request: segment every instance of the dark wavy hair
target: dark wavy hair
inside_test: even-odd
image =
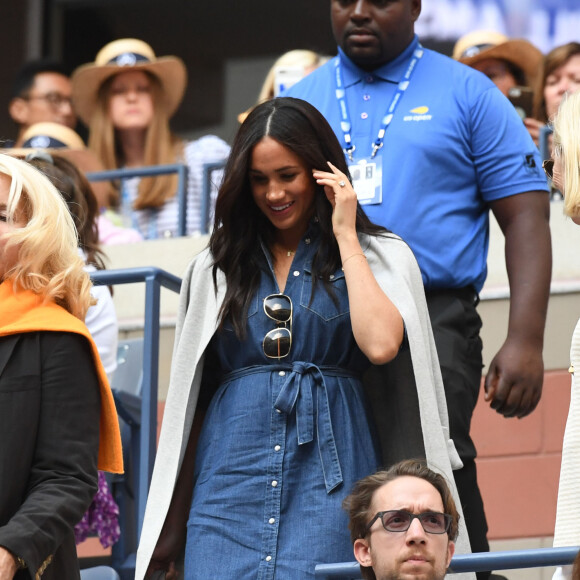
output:
[[[331,127],[319,111],[303,100],[283,96],[263,103],[252,110],[236,134],[216,202],[214,227],[209,244],[214,263],[213,270],[214,283],[217,287],[217,270],[223,270],[227,285],[225,299],[220,311],[220,325],[229,317],[238,337],[244,337],[247,307],[259,284],[261,272],[265,270],[266,263],[260,248],[260,238],[268,245],[273,239],[275,229],[253,200],[249,174],[253,149],[265,137],[272,138],[301,158],[310,169],[328,170],[327,161],[332,162],[341,172],[350,175],[342,148]],[[314,214],[320,224],[321,240],[312,264],[313,291],[320,280],[333,297],[328,279],[341,265],[339,249],[332,228],[332,207],[325,195],[323,187],[316,184],[315,182]],[[355,229],[359,232],[374,235],[386,233],[385,229],[372,223],[358,204]]]

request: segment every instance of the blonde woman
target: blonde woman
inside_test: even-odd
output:
[[[122,458],[117,416],[108,383],[95,345],[82,321],[91,302],[90,281],[78,252],[75,227],[67,208],[59,193],[42,174],[25,162],[0,154],[0,475],[0,579],[40,577],[44,580],[79,579],[79,573],[73,529],[89,505],[96,490],[97,468],[114,472],[122,472]]]
[[[187,235],[203,230],[202,197],[203,164],[224,161],[229,153],[229,146],[216,136],[210,135],[194,141],[185,142],[172,133],[169,127],[169,120],[180,104],[187,84],[187,74],[183,61],[175,56],[157,57],[149,45],[139,39],[121,39],[109,43],[99,51],[94,62],[79,67],[72,76],[74,104],[79,116],[90,127],[89,148],[94,151],[107,169],[128,168],[184,162],[189,170],[187,189]],[[177,175],[171,174],[149,178],[134,178],[123,182],[112,205],[121,209],[126,225],[131,225],[147,239],[176,236],[178,231]],[[216,193],[215,187],[210,202],[212,208]]]
[[[564,436],[554,539],[554,546],[580,546],[580,523],[578,519],[580,508],[580,500],[578,494],[578,482],[580,476],[580,382],[576,378],[576,372],[580,373],[580,321],[578,321],[572,337],[570,353],[570,372],[572,376],[570,407]],[[580,224],[580,92],[567,96],[562,102],[554,121],[553,159],[544,162],[544,167],[549,177],[553,179],[554,185],[564,194],[564,211],[576,224]],[[555,571],[554,579],[566,578],[567,580],[579,577],[572,574],[571,565]]]

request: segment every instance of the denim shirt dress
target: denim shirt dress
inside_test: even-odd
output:
[[[264,250],[270,271],[262,272],[260,286],[248,309],[247,337],[240,342],[227,321],[209,345],[218,359],[223,374],[220,386],[209,405],[196,453],[193,498],[188,523],[185,569],[185,579],[240,580],[302,580],[314,577],[315,564],[353,560],[353,552],[342,502],[357,480],[377,470],[379,456],[360,376],[370,363],[357,346],[352,333],[346,284],[341,268],[330,279],[337,301],[335,305],[320,281],[311,302],[312,279],[310,266],[317,246],[318,226],[314,222],[300,243],[291,266],[284,292],[293,302],[292,343],[289,355],[279,360],[266,358],[261,345],[265,335],[277,325],[264,313],[263,298],[279,292],[268,250]]]

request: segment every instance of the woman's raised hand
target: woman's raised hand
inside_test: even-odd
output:
[[[332,220],[334,233],[337,238],[341,235],[348,234],[354,234],[356,237],[356,221],[357,197],[348,177],[330,162],[327,162],[331,172],[313,169],[313,176],[318,184],[324,186],[325,193],[333,208],[333,213]]]

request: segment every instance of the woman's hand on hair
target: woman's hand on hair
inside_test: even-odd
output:
[[[333,210],[332,221],[334,233],[337,239],[343,235],[352,235],[356,236],[356,223],[357,197],[348,177],[331,163],[327,162],[331,172],[313,169],[313,176],[318,185],[322,185],[326,196],[332,206]]]

